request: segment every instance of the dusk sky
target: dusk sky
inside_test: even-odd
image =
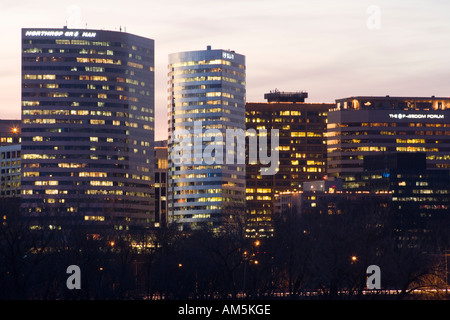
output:
[[[21,107],[21,28],[60,28],[64,26],[94,29],[119,30],[154,39],[156,80],[155,85],[156,139],[167,139],[167,72],[168,54],[176,52],[206,49],[209,44],[214,49],[230,49],[246,56],[247,74],[247,102],[264,101],[263,95],[271,90],[290,91],[306,90],[309,94],[308,102],[332,102],[336,99],[357,95],[428,96],[450,96],[450,0],[312,0],[185,0],[157,1],[153,0],[65,1],[5,1],[0,3],[1,51],[0,88],[1,92],[0,119],[19,119]]]

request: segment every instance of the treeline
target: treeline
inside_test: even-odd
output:
[[[242,226],[231,225],[218,235],[205,230],[182,233],[171,229],[162,229],[134,238],[116,233],[104,234],[101,239],[87,237],[83,231],[72,228],[70,232],[58,230],[34,229],[17,217],[4,220],[0,228],[0,299],[193,299],[266,298],[315,299],[420,298],[443,299],[447,280],[447,263],[445,255],[424,250],[429,243],[393,227],[392,211],[375,203],[357,206],[350,202],[342,204],[341,214],[324,214],[319,210],[301,214],[294,209],[275,218],[275,237],[256,240],[246,238]],[[363,294],[366,287],[367,269],[368,265],[378,265],[381,271],[381,286],[383,290],[394,290],[395,296],[385,296],[385,291],[375,291],[369,296]],[[81,289],[69,290],[65,284],[69,276],[66,271],[69,265],[78,265],[81,271]],[[417,296],[415,289],[422,289],[423,294]]]

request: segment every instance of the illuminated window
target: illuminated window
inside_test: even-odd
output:
[[[90,122],[90,124],[99,125],[103,125],[105,124],[105,120],[91,119]]]
[[[87,221],[104,221],[105,219],[105,217],[103,216],[84,216],[84,220]]]
[[[113,181],[90,181],[90,185],[95,186],[113,186]]]

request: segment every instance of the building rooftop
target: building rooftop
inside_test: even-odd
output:
[[[450,97],[437,97],[433,96],[427,97],[404,97],[400,96],[394,97],[388,95],[384,96],[354,96],[338,99],[336,99],[336,109],[339,110],[343,109],[358,110],[384,110],[388,109],[393,110],[416,110],[425,111],[448,110],[450,109]]]
[[[275,91],[270,91],[270,93],[268,93],[264,94],[264,98],[269,102],[290,102],[295,103],[300,102],[304,102],[307,97],[308,97],[308,93],[306,91],[288,92],[281,92],[277,89],[273,90]]]

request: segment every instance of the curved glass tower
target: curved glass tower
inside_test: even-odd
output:
[[[169,59],[168,83],[169,99],[169,149],[168,200],[169,222],[176,223],[180,229],[194,229],[205,226],[213,230],[219,230],[225,223],[243,218],[245,213],[245,163],[225,161],[226,155],[232,153],[231,146],[236,147],[237,141],[226,143],[226,130],[245,130],[245,56],[226,50],[213,50],[208,45],[207,50],[170,54]],[[175,161],[175,155],[180,148],[184,150],[184,161]],[[184,132],[187,140],[183,140],[176,132]],[[214,152],[210,152],[215,145]]]
[[[112,226],[118,231],[152,226],[154,211],[152,200],[154,124],[154,40],[122,32],[95,30],[75,30],[65,29],[22,29],[22,212],[32,217],[58,217],[52,222],[54,228],[67,224],[84,224],[98,227],[102,225]]]

